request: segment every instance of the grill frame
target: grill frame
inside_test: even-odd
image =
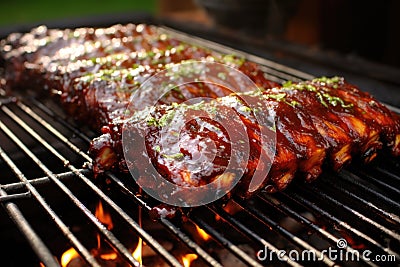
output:
[[[53,172],[39,160],[29,147],[13,133],[9,126],[0,121],[1,132],[11,140],[42,169],[46,176],[29,180],[6,152],[0,146],[0,157],[12,170],[20,181],[2,184],[0,188],[0,201],[17,227],[24,235],[40,260],[47,266],[59,266],[52,253],[26,219],[18,206],[18,200],[28,198],[33,201],[37,201],[54,221],[62,233],[90,266],[100,266],[92,254],[80,241],[59,216],[49,205],[35,186],[51,183],[57,186],[80,210],[108,243],[113,247],[126,262],[134,266],[138,265],[131,253],[106,226],[99,221],[93,213],[62,181],[72,179],[78,179],[125,221],[133,231],[158,253],[170,266],[181,266],[180,262],[145,230],[94,182],[91,172],[71,163],[68,157],[63,156],[58,150],[15,113],[15,109],[30,118],[34,124],[46,131],[48,135],[56,138],[66,149],[70,150],[85,161],[90,162],[91,160],[82,148],[70,141],[70,136],[66,136],[63,131],[71,132],[84,142],[88,142],[93,135],[91,131],[82,130],[47,107],[45,101],[25,95],[17,102],[10,98],[3,100],[0,106],[1,114],[17,124],[44,148],[70,170],[63,173]],[[337,214],[323,207],[328,203],[347,212],[396,242],[400,241],[399,234],[352,207],[353,203],[347,204],[333,197],[331,193],[318,187],[328,184],[355,201],[366,205],[369,211],[375,212],[374,217],[379,217],[399,223],[400,219],[394,211],[400,211],[399,205],[394,199],[383,194],[381,189],[390,190],[392,195],[398,195],[400,190],[393,185],[393,181],[400,181],[399,175],[377,165],[373,170],[390,177],[389,182],[381,181],[374,177],[365,176],[369,184],[365,185],[362,178],[353,171],[345,170],[338,174],[325,173],[316,184],[306,185],[297,182],[284,192],[273,195],[260,194],[256,199],[295,220],[318,235],[333,247],[341,237],[336,233],[322,229],[319,225],[298,212],[293,207],[299,205],[321,216],[325,220],[337,225],[345,232],[351,232],[354,238],[362,239],[376,250],[395,255],[399,261],[399,250],[389,249],[365,232],[367,228],[360,230],[351,226],[352,222],[343,221]],[[261,65],[263,70],[271,80],[282,82],[288,79],[295,81],[314,78],[311,75],[275,62],[213,42],[188,35],[170,28],[162,27],[162,30],[184,41],[207,47],[220,53],[233,53],[244,57]],[[288,242],[304,249],[315,250],[320,257],[322,248],[317,249],[309,242],[281,226],[279,221],[270,218],[252,205],[252,201],[232,200],[242,207],[245,213],[288,240]],[[263,263],[256,260],[216,229],[201,216],[195,216],[196,210],[190,210],[186,216],[189,222],[197,225],[211,235],[216,242],[221,244],[245,264],[251,266],[259,266]],[[227,225],[247,237],[261,248],[266,247],[271,251],[277,252],[279,248],[253,229],[225,211],[219,202],[201,208],[219,216],[225,220]],[[195,253],[209,266],[221,266],[220,262],[207,252],[203,244],[196,243],[182,227],[169,218],[161,218],[157,221],[190,250]],[[146,198],[131,189],[122,178],[115,174],[107,173],[107,179],[137,205],[147,212],[152,209]],[[350,184],[364,194],[373,194],[378,202],[373,203],[353,192],[331,181],[339,178],[342,184]],[[307,198],[307,194],[312,194],[322,201],[319,205]],[[286,256],[287,264],[291,266],[301,266]],[[324,256],[323,264],[334,265],[333,261]],[[291,206],[281,199],[297,204]],[[353,248],[347,246],[346,251],[353,252]],[[364,264],[376,266],[373,262],[364,262]],[[300,193],[292,189],[300,187]],[[52,118],[52,122],[43,117]],[[382,202],[385,208],[378,206]],[[395,107],[391,107],[395,111],[399,111]],[[380,186],[376,191],[376,183]],[[400,170],[398,164],[395,170]],[[40,111],[41,115],[33,109]],[[53,126],[56,121],[58,126]],[[4,91],[0,94],[5,95]]]

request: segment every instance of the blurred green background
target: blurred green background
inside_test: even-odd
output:
[[[90,0],[86,1],[80,0],[69,0],[65,1],[53,0],[34,0],[30,1],[22,0],[0,0],[0,26],[16,24],[21,24],[46,21],[54,19],[62,19],[114,13],[124,13],[138,11],[143,11],[152,14],[156,13],[156,4],[157,0]]]

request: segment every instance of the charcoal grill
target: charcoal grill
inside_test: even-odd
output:
[[[131,178],[110,173],[95,180],[91,171],[81,167],[91,161],[86,152],[90,141],[97,134],[67,119],[54,101],[28,93],[9,97],[2,89],[0,107],[0,164],[1,172],[0,201],[4,209],[0,213],[1,241],[9,247],[0,251],[0,263],[11,265],[58,266],[61,253],[71,247],[75,248],[84,262],[91,267],[103,265],[92,253],[98,233],[103,243],[118,254],[120,261],[133,266],[140,265],[132,255],[132,250],[139,237],[153,249],[162,262],[172,266],[182,266],[181,255],[185,253],[194,253],[199,256],[192,266],[215,266],[230,265],[222,259],[227,255],[245,266],[281,265],[285,266],[318,265],[364,265],[379,266],[382,262],[363,260],[350,262],[332,259],[322,252],[330,247],[337,249],[337,243],[344,239],[348,244],[341,250],[348,252],[367,249],[373,252],[370,256],[383,255],[386,264],[398,265],[400,257],[400,205],[398,201],[400,194],[400,163],[384,153],[371,165],[363,166],[356,163],[339,173],[325,172],[316,182],[309,184],[295,182],[284,192],[272,194],[261,193],[249,201],[234,198],[228,205],[218,202],[205,206],[183,211],[182,215],[177,218],[167,218],[149,219],[152,209],[157,203],[136,188]],[[220,53],[235,53],[260,64],[267,78],[278,82],[309,79],[313,76],[289,67],[209,41],[184,34],[168,28],[162,29],[183,40],[208,47]],[[320,260],[308,261],[291,259],[287,254],[280,261],[276,256],[279,250],[313,251]],[[114,220],[114,228],[110,229],[95,216],[93,204],[102,201]],[[272,258],[262,261],[256,258],[257,251],[262,249],[276,252]],[[190,230],[196,225],[212,237],[210,241],[201,240],[196,232]],[[172,249],[163,245],[163,240],[169,240],[174,244]],[[139,209],[144,217],[142,226],[138,219]],[[159,230],[153,231],[156,224]]]

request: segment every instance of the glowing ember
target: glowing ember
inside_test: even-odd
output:
[[[101,201],[100,200],[96,208],[95,215],[99,220],[101,222],[106,225],[108,230],[111,230],[113,227],[113,223],[111,217],[112,216],[108,213],[104,212],[103,206]]]
[[[61,257],[61,263],[62,267],[67,267],[70,262],[74,259],[80,256],[74,248],[70,248],[70,249],[64,252]]]
[[[138,244],[136,248],[132,254],[132,255],[140,264],[141,267],[142,265],[142,254],[143,246],[143,242],[141,238],[139,238]]]
[[[228,214],[233,215],[243,210],[243,208],[233,201],[231,199],[223,208]],[[220,222],[221,218],[217,213],[215,216],[215,220]]]
[[[195,254],[186,254],[186,255],[182,257],[182,260],[184,267],[190,267],[192,261],[196,260],[199,257]]]
[[[102,259],[107,261],[116,260],[118,256],[116,253],[112,252],[112,253],[105,254],[101,254],[99,257]]]
[[[207,234],[204,230],[200,228],[196,225],[196,229],[198,233],[204,241],[208,241],[211,237],[211,236]]]
[[[242,210],[243,210],[243,208],[233,201],[232,200],[228,202],[223,208],[228,214],[233,215]]]

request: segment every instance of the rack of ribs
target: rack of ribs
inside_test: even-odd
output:
[[[16,33],[1,41],[0,48],[1,62],[5,69],[6,89],[11,90],[28,88],[35,89],[40,92],[44,90],[61,95],[61,102],[69,115],[78,120],[83,121],[95,129],[99,130],[124,112],[132,92],[139,88],[142,82],[155,73],[177,63],[194,60],[224,63],[236,68],[248,75],[259,87],[270,88],[278,84],[266,79],[256,64],[234,56],[217,54],[207,49],[183,42],[161,32],[155,26],[127,24],[129,25],[115,25],[108,28],[84,28],[59,30],[51,29],[41,26],[25,34]],[[214,97],[223,96],[225,92],[206,92],[207,96]],[[187,92],[186,98],[202,95],[198,92]],[[175,101],[181,102],[180,95],[175,95],[178,99],[170,99],[171,103]]]
[[[166,180],[179,184],[193,186],[198,186],[209,183],[224,172],[234,173],[237,171],[225,169],[234,152],[229,153],[232,143],[228,135],[212,118],[216,116],[223,120],[227,110],[233,110],[238,117],[226,116],[230,128],[237,129],[244,125],[250,142],[250,154],[243,176],[235,190],[241,196],[248,197],[259,189],[266,188],[270,191],[283,190],[295,176],[302,177],[307,181],[312,181],[320,175],[324,164],[329,165],[333,170],[338,171],[355,157],[366,162],[371,161],[384,144],[394,156],[400,156],[400,145],[399,118],[368,94],[345,82],[343,78],[334,77],[330,79],[321,78],[299,83],[290,83],[275,88],[246,93],[235,93],[228,96],[218,98],[208,103],[163,105],[158,106],[154,109],[140,111],[126,120],[115,122],[104,128],[104,134],[92,142],[90,152],[94,160],[94,167],[96,172],[112,169],[127,171],[132,167],[140,175],[144,160],[142,151],[137,149],[134,144],[138,140],[145,139],[148,161],[156,167]],[[270,171],[257,190],[248,188],[255,166],[260,167],[259,161],[262,153],[268,154],[275,153]],[[197,154],[208,155],[207,150],[201,143],[215,143],[218,151],[210,154],[215,155],[212,166],[208,165],[195,170],[191,166],[191,159]],[[175,122],[169,114],[178,114],[184,118],[192,118],[181,130],[179,138],[172,138],[176,133],[168,129],[168,123]],[[260,143],[262,132],[268,136],[271,130],[276,134],[276,150],[261,152],[269,147]],[[256,112],[263,116],[275,118],[275,127],[261,132],[262,124],[253,116]],[[128,135],[133,145],[122,146],[122,131]],[[173,154],[167,153],[161,149],[170,146],[179,147]],[[253,108],[247,103],[257,103],[257,110]],[[137,159],[126,163],[124,158]],[[165,140],[169,140],[168,145],[164,144]],[[237,164],[241,168],[245,165]]]
[[[249,153],[247,162],[240,162],[235,166],[245,170],[233,192],[246,198],[265,188],[269,191],[283,190],[297,176],[311,182],[320,175],[325,165],[337,171],[347,164],[354,158],[369,162],[375,158],[378,151],[385,147],[395,156],[400,155],[400,118],[371,96],[340,78],[320,78],[305,82],[278,84],[268,80],[256,64],[232,55],[221,55],[205,48],[183,42],[162,32],[154,26],[128,24],[102,28],[85,28],[58,30],[41,26],[25,34],[12,34],[0,43],[1,63],[5,70],[6,87],[8,91],[30,88],[40,92],[44,90],[58,97],[69,116],[90,126],[102,134],[92,141],[89,153],[93,159],[93,170],[96,175],[106,171],[127,172],[134,168],[139,176],[145,177],[141,164],[145,160],[154,166],[164,178],[176,184],[195,187],[210,183],[227,171],[231,159],[237,151],[230,151],[233,146],[240,148],[242,138],[249,140]],[[192,61],[215,62],[229,65],[248,76],[259,88],[250,92],[232,92],[221,86],[198,83],[184,84],[163,97],[155,107],[149,107],[127,114],[130,98],[148,78],[177,64]],[[165,138],[176,133],[164,129],[173,120],[171,114],[178,114],[186,118],[195,118],[182,128],[178,138],[171,137],[175,142],[167,145],[180,148],[175,154],[166,154],[163,150]],[[233,129],[245,128],[245,134],[237,132],[241,137],[234,141],[220,125],[211,119],[217,117]],[[254,189],[251,185],[252,176],[261,169],[270,170]],[[210,154],[209,164],[193,167],[193,157],[200,154],[206,157]],[[143,151],[135,149],[135,138],[144,139],[147,159],[140,158]],[[191,104],[185,103],[195,97],[207,97],[215,100]],[[122,141],[123,130],[131,137],[132,146],[123,146]],[[273,148],[263,143],[271,134],[275,139]],[[274,125],[259,123],[262,117],[273,118]],[[230,168],[229,173],[237,176],[238,170]]]

